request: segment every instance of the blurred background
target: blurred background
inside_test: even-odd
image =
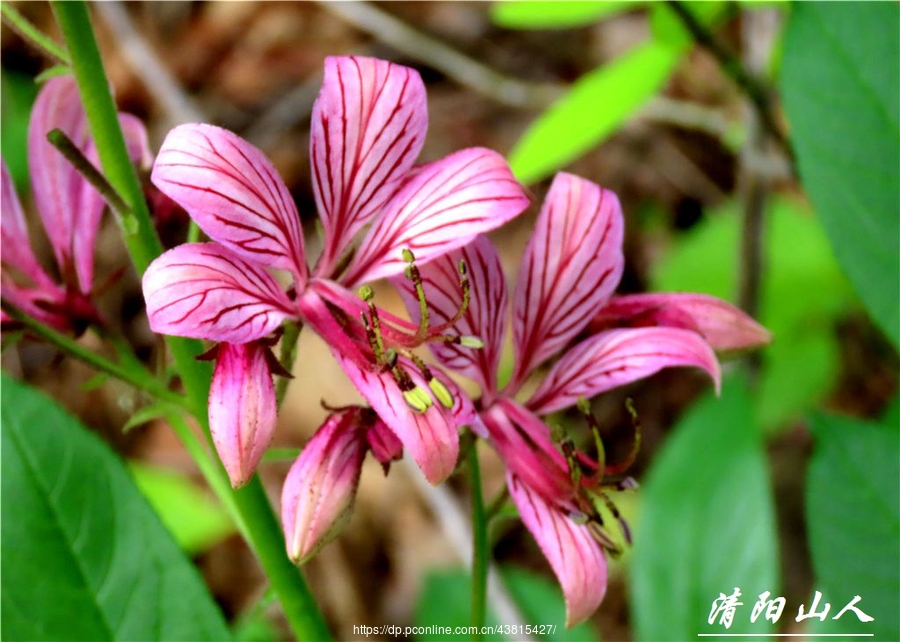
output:
[[[645,489],[616,498],[637,534],[638,547],[613,564],[607,598],[587,625],[549,639],[683,639],[704,629],[712,599],[744,582],[741,624],[750,632],[807,630],[792,616],[814,591],[841,584],[817,573],[811,552],[807,476],[815,449],[816,422],[828,424],[826,411],[892,424],[896,438],[898,361],[895,345],[867,315],[799,181],[777,83],[789,7],[707,3],[694,13],[713,46],[697,46],[671,6],[633,2],[583,3],[468,3],[104,2],[91,7],[107,71],[120,108],[145,120],[153,150],[175,124],[199,120],[231,129],[265,151],[285,178],[303,218],[311,257],[317,252],[309,159],[309,119],[327,55],[360,54],[389,59],[419,69],[427,85],[430,125],[422,162],[467,146],[487,146],[506,154],[534,197],[530,211],[494,235],[511,284],[551,175],[562,168],[617,192],[626,215],[626,269],[618,293],[658,290],[707,292],[740,304],[774,333],[775,341],[755,356],[727,361],[728,381],[720,400],[712,400],[710,383],[698,372],[674,369],[600,397],[593,404],[613,454],[627,451],[632,437],[625,399],[632,398],[643,428],[642,448],[631,473]],[[467,488],[455,478],[439,489],[428,488],[414,468],[397,464],[386,478],[377,462],[366,461],[355,510],[344,532],[304,568],[337,639],[355,639],[352,625],[464,623],[467,617]],[[168,426],[158,420],[122,429],[146,400],[122,383],[94,381],[92,371],[42,344],[22,340],[3,350],[3,367],[58,399],[127,458],[143,490],[202,573],[214,596],[243,639],[286,639],[290,635],[252,554],[209,494]],[[359,399],[319,339],[305,332],[271,455],[260,471],[274,499],[292,459],[326,416],[319,400],[338,406]],[[492,601],[498,623],[562,623],[561,596],[548,564],[518,519],[503,517],[492,524],[493,553],[505,585]],[[4,23],[2,34],[2,151],[22,194],[26,194],[25,132],[37,75],[49,65]],[[147,325],[138,278],[127,269],[100,300],[104,311],[148,361],[158,358],[158,345]],[[853,584],[825,596],[835,612],[858,593],[861,610],[893,595],[898,533],[889,529],[873,565],[889,569],[884,598]],[[747,623],[750,607],[762,589],[786,597],[788,607],[775,629]],[[108,220],[98,242],[98,274],[109,274],[129,264],[114,224]],[[189,221],[183,211],[157,211],[157,227],[168,246],[183,242]],[[43,31],[61,40],[47,4],[15,1],[13,5]],[[481,453],[488,502],[504,485],[502,462],[487,447]],[[758,80],[749,84],[725,71],[716,44]],[[402,309],[396,295],[384,286],[376,290],[379,306]],[[897,476],[889,463],[881,480],[896,498]],[[838,522],[853,523],[826,499]],[[33,240],[51,256],[35,226]],[[848,549],[845,565],[861,559]],[[90,333],[80,340],[101,347]],[[761,103],[749,100],[762,87]]]

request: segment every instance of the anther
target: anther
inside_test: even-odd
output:
[[[423,413],[427,411],[427,409],[433,405],[432,399],[424,389],[418,386],[416,386],[409,390],[403,391],[403,396],[408,405],[419,413]]]
[[[432,378],[428,383],[429,387],[439,402],[447,409],[452,409],[454,405],[454,399],[448,388],[437,378]]]

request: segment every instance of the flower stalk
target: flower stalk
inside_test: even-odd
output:
[[[467,464],[470,486],[472,509],[472,540],[471,619],[470,624],[474,627],[471,639],[475,642],[484,639],[481,630],[485,623],[486,608],[488,566],[487,533],[487,517],[483,497],[480,467],[477,451],[477,439],[470,433],[473,441],[467,451]]]
[[[123,238],[136,270],[142,274],[152,260],[162,253],[162,246],[154,229],[140,183],[130,161],[85,2],[56,2],[51,4],[70,53],[74,72],[104,174],[112,187],[126,203],[130,214],[123,221]],[[225,471],[221,465],[206,466],[193,444],[184,441],[189,431],[175,430],[208,479],[220,478],[210,484],[226,506],[235,506],[251,546],[258,557],[281,602],[291,627],[298,639],[330,640],[328,628],[303,577],[284,554],[284,539],[263,487],[256,477],[239,491],[231,491]],[[167,341],[187,393],[192,414],[210,440],[206,405],[210,379],[209,365],[194,359],[203,350],[199,341],[167,336]]]

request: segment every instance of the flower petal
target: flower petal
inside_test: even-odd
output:
[[[261,151],[231,132],[218,127],[202,124],[185,124],[171,130],[162,145],[152,172],[151,181],[163,192],[183,207],[207,235],[247,259],[272,267],[292,271],[302,288],[307,278],[302,232],[298,212],[287,188],[270,161]]]
[[[425,89],[420,76],[415,70],[389,62],[366,57],[327,57],[323,85],[313,109],[311,132],[311,157],[314,194],[324,227],[325,245],[317,270],[318,276],[328,276],[358,230],[375,216],[396,190],[400,181],[412,167],[423,145],[427,128],[427,109]]]
[[[386,475],[391,463],[402,458],[403,448],[403,444],[381,419],[377,418],[370,427],[366,430],[366,441],[370,450],[375,458],[381,463]]]
[[[453,408],[447,409],[436,399],[424,412],[419,412],[410,407],[404,398],[403,394],[390,372],[369,371],[361,368],[351,359],[344,356],[335,348],[334,353],[345,372],[363,396],[404,445],[432,484],[438,484],[451,474],[456,464],[459,450],[459,428],[471,421],[474,411],[471,401],[457,389],[455,385],[441,373],[432,371],[450,392],[453,399]],[[397,363],[408,372],[414,384],[427,391],[428,385],[413,364],[402,356]]]
[[[37,287],[54,288],[54,284],[42,267],[33,252],[23,211],[5,161],[0,161],[0,172],[2,179],[0,186],[0,216],[3,220],[0,224],[0,235],[2,235],[2,265],[6,268],[10,268],[26,277]]]
[[[273,435],[276,423],[276,398],[271,374],[266,358],[266,347],[256,342],[244,344],[222,343],[218,346],[216,364],[210,388],[208,413],[212,438],[219,456],[229,476],[233,487],[237,488],[245,484],[252,476]]]
[[[94,244],[104,205],[102,198],[47,139],[47,134],[54,129],[59,129],[84,153],[88,153],[89,143],[86,118],[74,79],[68,76],[51,78],[39,93],[32,111],[28,136],[29,168],[36,205],[61,272],[66,277],[77,275],[81,291],[86,294],[91,291],[93,276],[93,262]]]
[[[456,314],[463,300],[458,267],[460,261],[465,261],[469,282],[470,300],[465,313],[455,324],[453,334],[478,337],[483,343],[483,348],[477,349],[450,343],[432,342],[428,344],[441,364],[478,382],[487,394],[492,395],[497,390],[497,372],[507,324],[508,302],[506,282],[497,250],[485,236],[480,235],[469,245],[438,258],[421,267],[420,272],[428,306],[431,327],[448,323]],[[397,276],[392,281],[399,291],[412,319],[418,324],[421,315],[419,303],[412,280]]]
[[[481,414],[491,442],[500,455],[509,470],[536,492],[561,504],[573,504],[574,490],[567,462],[552,440],[549,427],[531,412],[510,399],[502,398]]]
[[[215,243],[181,245],[165,253],[153,261],[143,276],[143,290],[151,329],[158,333],[236,343],[246,343],[264,337],[274,331],[285,319],[297,317],[296,306],[287,297],[273,277],[263,269],[246,261],[226,248]]]
[[[402,249],[412,250],[420,266],[440,255],[468,244],[478,235],[498,227],[521,213],[530,204],[521,187],[516,181],[503,157],[488,149],[472,148],[463,150],[419,168],[400,189],[385,207],[384,213],[372,226],[341,281],[350,287],[375,279],[402,273],[406,266],[402,256]]]
[[[618,284],[623,268],[622,246],[624,226],[620,204],[615,194],[581,178],[560,172],[554,179],[537,221],[535,230],[526,248],[514,293],[513,323],[515,352],[517,359],[510,386],[515,391],[534,368],[561,349],[581,331],[609,298]]]
[[[359,409],[354,408],[346,412],[330,415],[307,444],[291,468],[284,482],[281,501],[283,526],[288,555],[298,566],[311,558],[322,547],[337,535],[351,514],[366,449]]]
[[[563,512],[531,489],[512,473],[508,473],[507,482],[510,494],[519,511],[522,521],[534,537],[555,573],[564,593],[567,611],[566,626],[570,627],[586,619],[597,609],[604,597],[607,585],[607,563],[600,544],[592,536],[587,526],[576,524]]]
[[[748,350],[771,342],[771,333],[741,310],[726,301],[708,295],[691,293],[648,293],[613,297],[591,324],[591,328],[596,331],[617,325],[637,326],[652,325],[683,328],[699,332],[715,351],[729,352]]]
[[[574,405],[580,397],[589,398],[600,393],[649,376],[664,368],[680,366],[695,366],[703,369],[712,377],[718,393],[721,376],[718,362],[712,349],[698,333],[674,328],[647,328],[619,329],[602,332],[572,347],[555,365],[526,405],[535,413],[541,415]]]

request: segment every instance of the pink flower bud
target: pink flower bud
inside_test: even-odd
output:
[[[354,408],[342,413],[330,415],[306,446],[287,475],[282,492],[282,519],[288,556],[298,565],[305,563],[323,546],[337,535],[350,515],[355,497],[366,449],[364,418],[361,408]]]

